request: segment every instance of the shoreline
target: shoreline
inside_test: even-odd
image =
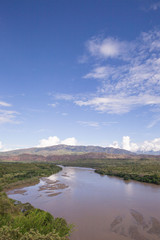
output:
[[[39,178],[31,178],[24,181],[24,180],[10,184],[8,187],[3,189],[3,191],[7,193],[9,191],[10,191],[14,190],[19,189],[30,186],[33,186],[39,183],[41,177]]]
[[[85,166],[80,164],[72,165],[73,164],[69,165],[65,164],[61,166],[68,167],[77,167],[90,169],[94,170],[94,172],[103,176],[110,176],[117,177],[125,181],[134,181],[142,183],[150,184],[160,186],[160,182],[159,178],[157,174],[147,175],[149,174],[138,174],[134,173],[132,174],[125,172],[123,172],[115,173],[111,171],[103,170],[103,166],[102,169],[97,167],[98,168],[94,167],[94,168],[91,166]]]
[[[25,194],[25,192],[22,188],[29,186],[33,186],[38,183],[39,183],[41,178],[50,176],[59,172],[63,169],[55,165],[39,163],[28,163],[24,164],[20,163],[14,164],[7,164],[7,163],[0,167],[1,177],[0,182],[1,186],[0,193],[0,203],[1,207],[0,212],[0,219],[2,220],[0,226],[0,234],[3,239],[15,239],[13,232],[14,232],[17,240],[21,240],[22,236],[30,237],[30,239],[39,239],[50,240],[59,237],[57,238],[61,240],[65,239],[69,239],[73,228],[72,224],[68,224],[64,218],[56,217],[48,212],[35,207],[29,203],[23,203],[17,200],[13,199],[10,195],[9,191],[15,190],[17,195],[17,193]]]

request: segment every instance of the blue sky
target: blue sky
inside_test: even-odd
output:
[[[0,30],[1,34],[0,43],[0,151],[12,149],[36,146],[45,146],[63,143],[67,144],[112,146],[134,151],[140,150],[145,151],[152,150],[156,151],[160,150],[160,17],[160,1],[148,0],[59,0],[1,0],[0,5]]]

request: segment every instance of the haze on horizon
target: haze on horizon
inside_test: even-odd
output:
[[[150,0],[133,0],[127,1],[107,0],[70,1],[61,0],[57,1],[47,0],[27,0],[21,1],[1,0],[0,5],[1,52],[0,57],[1,64],[0,79],[1,84],[0,93],[0,151],[38,146],[39,147],[61,144],[76,145],[93,145],[118,147],[131,151],[160,151],[160,26],[159,22],[160,16],[160,1]]]

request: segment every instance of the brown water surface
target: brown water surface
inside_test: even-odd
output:
[[[63,217],[70,223],[75,223],[75,230],[71,236],[70,240],[155,240],[160,240],[160,187],[155,185],[141,183],[133,181],[127,182],[115,177],[102,176],[95,173],[93,169],[69,167],[63,167],[62,171],[47,178],[42,178],[39,183],[34,186],[26,187],[19,191],[16,189],[12,191],[8,192],[9,197],[24,202],[29,202],[36,207],[48,211],[56,217]]]

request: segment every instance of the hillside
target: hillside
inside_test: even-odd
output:
[[[130,155],[134,155],[134,153],[121,149],[109,147],[91,146],[78,146],[60,145],[57,145],[53,146],[40,148],[36,148],[20,149],[6,152],[2,152],[1,151],[0,156],[13,156],[25,154],[32,154],[41,155],[45,156],[54,155],[74,154],[93,153],[98,153],[115,154]]]

